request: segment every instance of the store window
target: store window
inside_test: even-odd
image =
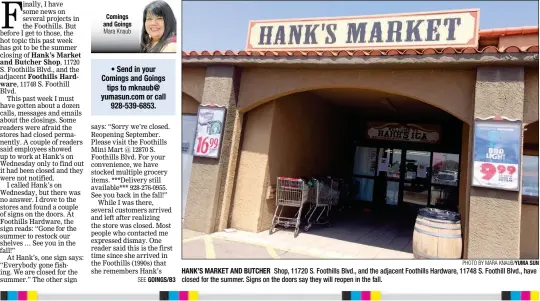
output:
[[[354,170],[354,174],[358,176],[374,176],[375,174],[377,158],[377,148],[361,147],[357,147],[356,150],[355,157]]]
[[[457,210],[459,199],[459,192],[458,188],[459,178],[459,154],[441,153],[434,152],[431,167],[432,174],[431,172],[432,183],[431,190],[430,205],[435,207],[454,211]]]
[[[373,201],[374,180],[377,164],[377,148],[363,147],[357,147],[355,152],[354,171],[353,169],[354,177],[354,193],[356,200],[367,201]]]
[[[522,167],[523,165],[522,186],[522,196],[523,202],[530,203],[538,204],[539,194],[539,175],[538,171],[539,165],[539,156],[523,156],[523,160]]]
[[[455,154],[439,153],[433,153],[432,172],[432,184],[437,184],[451,186],[457,186],[458,184],[459,159],[459,155]]]
[[[370,202],[373,201],[374,181],[373,179],[361,178],[355,178],[354,181],[355,187],[354,187],[356,192],[355,197],[357,200],[366,201]]]

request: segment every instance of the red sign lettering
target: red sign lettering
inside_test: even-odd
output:
[[[197,139],[196,152],[199,153],[203,154],[207,154],[210,149],[217,149],[219,145],[219,139],[217,138],[211,138],[207,136],[208,137],[198,137]]]
[[[504,165],[500,165],[496,166],[493,164],[489,163],[485,163],[481,165],[481,169],[480,172],[485,176],[481,177],[485,180],[489,180],[491,179],[496,175],[497,171],[501,174],[503,174],[507,171],[510,176],[516,172],[516,168],[514,166],[510,166],[506,167]]]

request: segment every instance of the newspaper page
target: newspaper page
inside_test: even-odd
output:
[[[0,300],[539,300],[538,141],[538,9],[536,2],[486,2],[473,9],[471,3],[323,2],[132,0],[1,0],[0,5],[0,293]]]

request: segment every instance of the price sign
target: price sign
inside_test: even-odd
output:
[[[200,106],[198,112],[197,128],[194,146],[194,151],[193,155],[198,157],[215,158],[219,158],[221,144],[222,140],[226,109],[222,107],[212,106]]]
[[[484,120],[476,120],[474,127],[474,155],[472,185],[474,186],[506,190],[519,191],[520,186],[519,179],[519,172],[521,157],[521,149],[522,125],[521,121],[512,121],[501,119],[497,120],[491,118]]]

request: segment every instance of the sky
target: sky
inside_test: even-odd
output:
[[[229,50],[238,51],[245,48],[249,20],[265,20],[295,18],[354,16],[447,10],[479,8],[480,12],[480,29],[528,26],[538,26],[538,1],[411,1],[371,1],[367,2],[355,1],[188,1],[184,0],[182,8],[182,47],[184,51],[221,50]]]

